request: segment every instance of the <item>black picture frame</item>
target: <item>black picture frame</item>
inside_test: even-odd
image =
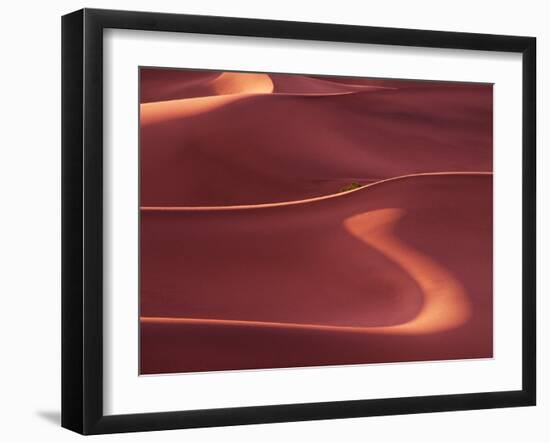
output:
[[[158,13],[83,9],[64,16],[62,20],[62,426],[82,434],[95,434],[309,420],[523,406],[535,405],[536,399],[536,38],[526,37],[371,27]],[[103,30],[108,28],[292,39],[507,52],[522,54],[523,75],[522,122],[523,183],[522,332],[522,389],[514,391],[466,393],[460,394],[264,406],[117,415],[105,415],[103,411],[103,301],[102,297],[103,267],[103,107]]]

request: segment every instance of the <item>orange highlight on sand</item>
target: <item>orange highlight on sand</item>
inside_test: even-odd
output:
[[[240,320],[184,318],[164,317],[140,317],[143,323],[223,324],[227,325],[322,330],[407,335],[431,334],[455,328],[463,324],[470,316],[470,303],[462,286],[449,272],[430,258],[402,243],[393,233],[393,227],[404,214],[403,210],[392,208],[371,211],[353,216],[344,221],[344,226],[351,234],[383,254],[397,264],[415,280],[422,290],[425,298],[422,310],[414,319],[398,325],[375,327],[347,326],[338,326],[315,324]]]
[[[424,305],[420,313],[412,320],[399,325],[369,328],[370,331],[391,334],[428,334],[440,332],[461,326],[470,316],[471,310],[468,298],[461,284],[447,270],[430,258],[399,241],[393,233],[393,227],[405,213],[399,209],[382,209],[352,216],[344,221],[345,228],[353,235],[372,247],[378,250],[391,260],[400,266],[417,282],[424,294]]]

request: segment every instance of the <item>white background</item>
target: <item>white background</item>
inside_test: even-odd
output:
[[[0,368],[0,435],[7,441],[69,441],[84,438],[58,427],[60,378],[60,86],[60,15],[83,6],[266,18],[525,35],[538,36],[539,139],[539,190],[548,202],[548,179],[542,178],[542,167],[549,171],[548,156],[540,153],[545,133],[542,123],[550,119],[541,109],[549,103],[548,90],[542,83],[543,75],[549,76],[550,35],[545,18],[544,2],[526,1],[519,3],[466,1],[449,3],[433,1],[356,2],[352,0],[327,3],[315,2],[202,1],[198,2],[90,1],[86,3],[63,1],[8,4],[3,7],[2,44],[2,67],[0,71],[2,127],[1,132],[0,190],[2,205],[0,239],[2,314],[0,325],[1,363]],[[542,322],[549,303],[539,297],[539,407],[356,419],[137,434],[97,437],[93,440],[160,441],[256,441],[322,441],[347,440],[448,442],[481,441],[548,441],[550,433],[547,418],[550,413],[550,388],[543,375],[550,367],[546,342],[550,334],[550,325]],[[539,271],[548,266],[549,235],[541,233]],[[540,278],[539,295],[550,291],[550,280],[547,273]],[[548,223],[550,207],[546,204],[540,210],[539,225]]]
[[[105,389],[104,408],[105,414],[115,414],[278,404],[513,390],[521,389],[521,298],[510,294],[521,294],[521,213],[522,164],[521,141],[522,73],[521,56],[514,54],[350,44],[302,42],[284,40],[109,30],[104,35],[104,233],[110,240],[105,242],[104,283],[104,363]],[[217,372],[138,377],[138,273],[138,148],[138,69],[139,65],[287,72],[308,72],[362,76],[486,82],[494,84],[494,236],[494,358],[488,359],[289,369]]]

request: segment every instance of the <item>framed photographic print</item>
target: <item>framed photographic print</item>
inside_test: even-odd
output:
[[[535,316],[536,200],[535,177],[535,38],[187,15],[84,9],[62,17],[62,159],[63,163],[62,426],[84,434],[93,434],[535,405],[536,394]]]

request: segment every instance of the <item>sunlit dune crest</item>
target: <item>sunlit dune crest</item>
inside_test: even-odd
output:
[[[391,90],[351,91],[337,92],[301,78],[277,92],[277,76],[273,76],[275,91],[270,93],[244,92],[216,96],[211,83],[225,77],[221,76],[204,81],[192,96],[146,102],[141,107],[140,139],[142,164],[141,175],[142,182],[141,205],[146,206],[214,206],[264,203],[297,200],[335,192],[351,182],[367,178],[389,178],[417,172],[458,170],[463,171],[491,170],[492,94],[484,93],[475,104],[470,97],[478,93],[474,87]]]
[[[145,127],[152,124],[165,122],[192,117],[213,111],[223,106],[249,97],[270,95],[283,96],[306,97],[326,97],[351,95],[359,93],[354,91],[319,93],[272,93],[273,85],[267,76],[267,80],[257,80],[249,85],[250,89],[245,88],[239,91],[239,88],[243,86],[243,82],[240,78],[236,79],[223,80],[220,84],[213,83],[214,88],[219,88],[219,95],[215,95],[199,97],[168,100],[144,103],[140,104],[140,126]]]
[[[166,121],[191,117],[214,110],[222,106],[242,98],[245,94],[237,95],[224,95],[162,101],[158,102],[144,103],[140,105],[140,126],[145,126]]]
[[[166,121],[191,117],[211,111],[252,94],[267,94],[273,92],[273,84],[268,75],[264,74],[223,73],[209,82],[214,95],[144,103],[140,104],[140,125],[145,126]]]
[[[460,326],[469,318],[471,310],[467,295],[458,281],[446,270],[432,259],[402,243],[393,234],[393,226],[404,214],[403,210],[391,208],[371,211],[350,217],[344,221],[344,227],[354,236],[379,251],[398,265],[417,282],[424,294],[424,304],[420,312],[414,319],[398,325],[374,327],[348,326],[340,326],[317,324],[239,320],[160,317],[141,317],[141,322],[150,323],[222,324],[237,326],[274,327],[278,328],[323,330],[405,335],[416,335],[437,333]]]
[[[347,194],[358,192],[364,189],[390,182],[418,177],[441,176],[492,176],[494,173],[487,171],[444,171],[440,172],[430,172],[411,174],[379,180],[366,184],[354,189],[339,192],[306,199],[278,202],[263,203],[257,204],[235,205],[211,206],[141,206],[139,210],[147,212],[170,212],[193,211],[212,211],[256,209],[303,204],[311,203],[343,196]]]
[[[142,247],[144,251],[141,302],[142,373],[156,373],[369,363],[484,357],[492,356],[491,203],[493,182],[490,174],[453,174],[435,173],[385,181],[313,203],[242,210],[206,210],[142,211]],[[300,269],[300,263],[314,263]]]
[[[470,317],[471,308],[468,298],[461,284],[455,279],[453,275],[429,257],[406,245],[397,238],[392,232],[395,224],[405,213],[399,209],[382,209],[352,216],[344,221],[344,225],[350,233],[372,247],[378,250],[388,258],[400,266],[417,282],[424,294],[424,305],[420,313],[412,320],[402,324],[388,327],[378,327],[370,328],[372,332],[377,332],[393,334],[428,334],[440,332],[460,326]]]
[[[209,81],[208,86],[213,94],[199,97],[175,99],[144,103],[140,104],[140,125],[147,125],[160,122],[191,117],[214,110],[222,106],[253,95],[274,94],[274,84],[270,75],[255,73],[242,73],[224,72],[217,77]],[[332,89],[314,88],[310,91],[304,92],[280,92],[275,95],[322,96],[345,95],[370,90],[389,89],[381,87],[355,86],[346,88],[340,85]],[[320,80],[309,79],[313,83],[324,83]]]
[[[211,86],[216,93],[220,95],[224,95],[249,93],[272,93],[274,88],[273,82],[268,74],[244,73],[224,72],[218,77],[211,81]]]

